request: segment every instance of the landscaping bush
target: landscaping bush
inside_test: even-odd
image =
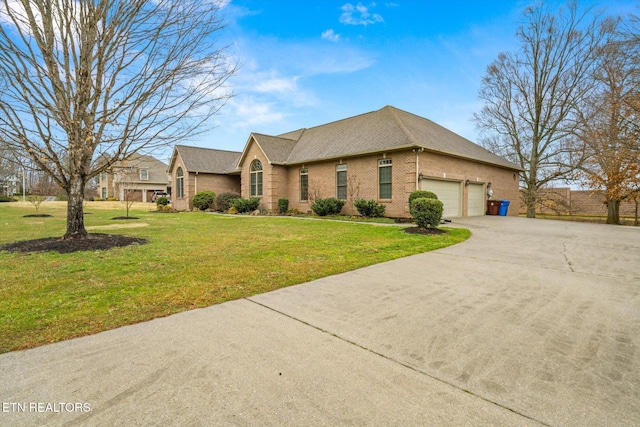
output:
[[[202,191],[195,194],[192,201],[194,207],[202,211],[212,208],[216,199],[216,195],[213,191],[207,190]]]
[[[365,217],[384,217],[386,207],[383,205],[378,203],[374,200],[356,199],[354,205],[360,214]]]
[[[282,198],[278,200],[278,207],[279,213],[283,214],[287,213],[288,210],[289,202],[287,198]]]
[[[0,195],[0,202],[12,202],[16,200],[12,197],[7,196],[3,195]]]
[[[238,213],[246,213],[254,211],[259,207],[261,201],[260,198],[254,197],[248,199],[240,198],[236,198],[233,202],[232,207],[237,209]]]
[[[321,216],[331,215],[335,215],[339,214],[343,207],[346,202],[335,198],[321,198],[312,203],[311,208],[316,215]]]
[[[411,204],[410,211],[416,223],[419,227],[426,228],[432,227],[433,228],[437,228],[441,221],[443,209],[443,203],[439,200],[431,198],[422,198],[414,199]]]
[[[107,201],[117,201],[117,198],[115,197],[109,197],[108,196]]]
[[[156,199],[156,203],[158,207],[159,211],[160,209],[160,207],[167,206],[169,203],[169,201],[167,197],[161,196]]]
[[[409,206],[411,207],[412,201],[418,198],[438,199],[437,195],[434,193],[430,191],[421,190],[417,190],[412,192],[409,197]]]
[[[215,206],[217,211],[224,212],[228,212],[232,206],[234,200],[240,198],[240,194],[233,192],[224,192],[217,195],[215,199]]]

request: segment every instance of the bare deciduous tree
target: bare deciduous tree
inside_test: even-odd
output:
[[[483,109],[475,116],[478,126],[489,137],[485,142],[487,148],[510,159],[522,168],[521,180],[528,217],[535,217],[538,189],[551,181],[568,176],[582,157],[573,145],[577,122],[575,118],[575,107],[590,91],[592,86],[587,76],[593,65],[595,48],[599,38],[597,18],[590,18],[588,12],[579,12],[577,3],[572,1],[554,15],[542,2],[526,9],[524,13],[525,21],[516,34],[521,46],[518,52],[501,53],[497,60],[490,64],[481,85],[480,96],[485,102]]]
[[[639,54],[640,44],[619,32],[621,19],[608,19],[605,23],[606,38],[598,50],[598,61],[592,76],[597,89],[582,105],[580,125],[580,137],[585,147],[585,159],[578,171],[579,175],[591,189],[603,190],[608,213],[607,224],[619,224],[619,203],[633,194],[640,183],[640,147],[638,104],[640,104],[640,65],[637,61]]]
[[[136,190],[135,182],[138,180],[138,175],[139,173],[137,169],[132,167],[119,167],[114,173],[114,182],[116,190],[120,195],[120,199],[125,203],[126,212],[126,216],[128,219],[130,209],[135,201],[134,195]]]
[[[50,174],[68,195],[66,238],[86,238],[83,216],[83,193],[88,180],[137,151],[148,152],[174,143],[197,132],[224,104],[230,95],[225,88],[226,80],[236,71],[216,37],[223,27],[220,12],[220,0],[32,0],[17,1],[0,0],[0,138],[14,151],[29,157],[43,170]]]

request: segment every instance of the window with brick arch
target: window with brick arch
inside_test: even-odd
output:
[[[261,197],[263,194],[263,171],[262,164],[259,160],[255,160],[251,163],[250,172],[250,193],[251,197]]]

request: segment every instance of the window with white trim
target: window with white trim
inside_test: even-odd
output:
[[[303,201],[308,201],[308,169],[304,168],[300,170],[300,200]]]
[[[378,161],[379,191],[379,199],[392,199],[392,159],[384,159]]]
[[[250,172],[250,193],[251,197],[261,197],[263,194],[263,173],[262,164],[259,160],[255,160],[251,163]]]
[[[336,166],[336,176],[337,194],[337,198],[341,200],[347,200],[347,164],[340,164]]]
[[[140,179],[143,180],[148,180],[149,178],[149,171],[145,169],[141,169],[143,170],[140,170]]]
[[[179,166],[176,173],[176,197],[179,198],[183,198],[184,196],[184,178],[183,169]]]

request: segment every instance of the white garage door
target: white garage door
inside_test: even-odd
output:
[[[468,216],[480,216],[485,214],[484,184],[470,184],[468,187]]]
[[[457,217],[461,217],[461,203],[462,197],[461,184],[460,182],[446,181],[427,179],[423,179],[421,183],[421,189],[433,192],[437,195],[439,200],[443,202],[443,218]]]

